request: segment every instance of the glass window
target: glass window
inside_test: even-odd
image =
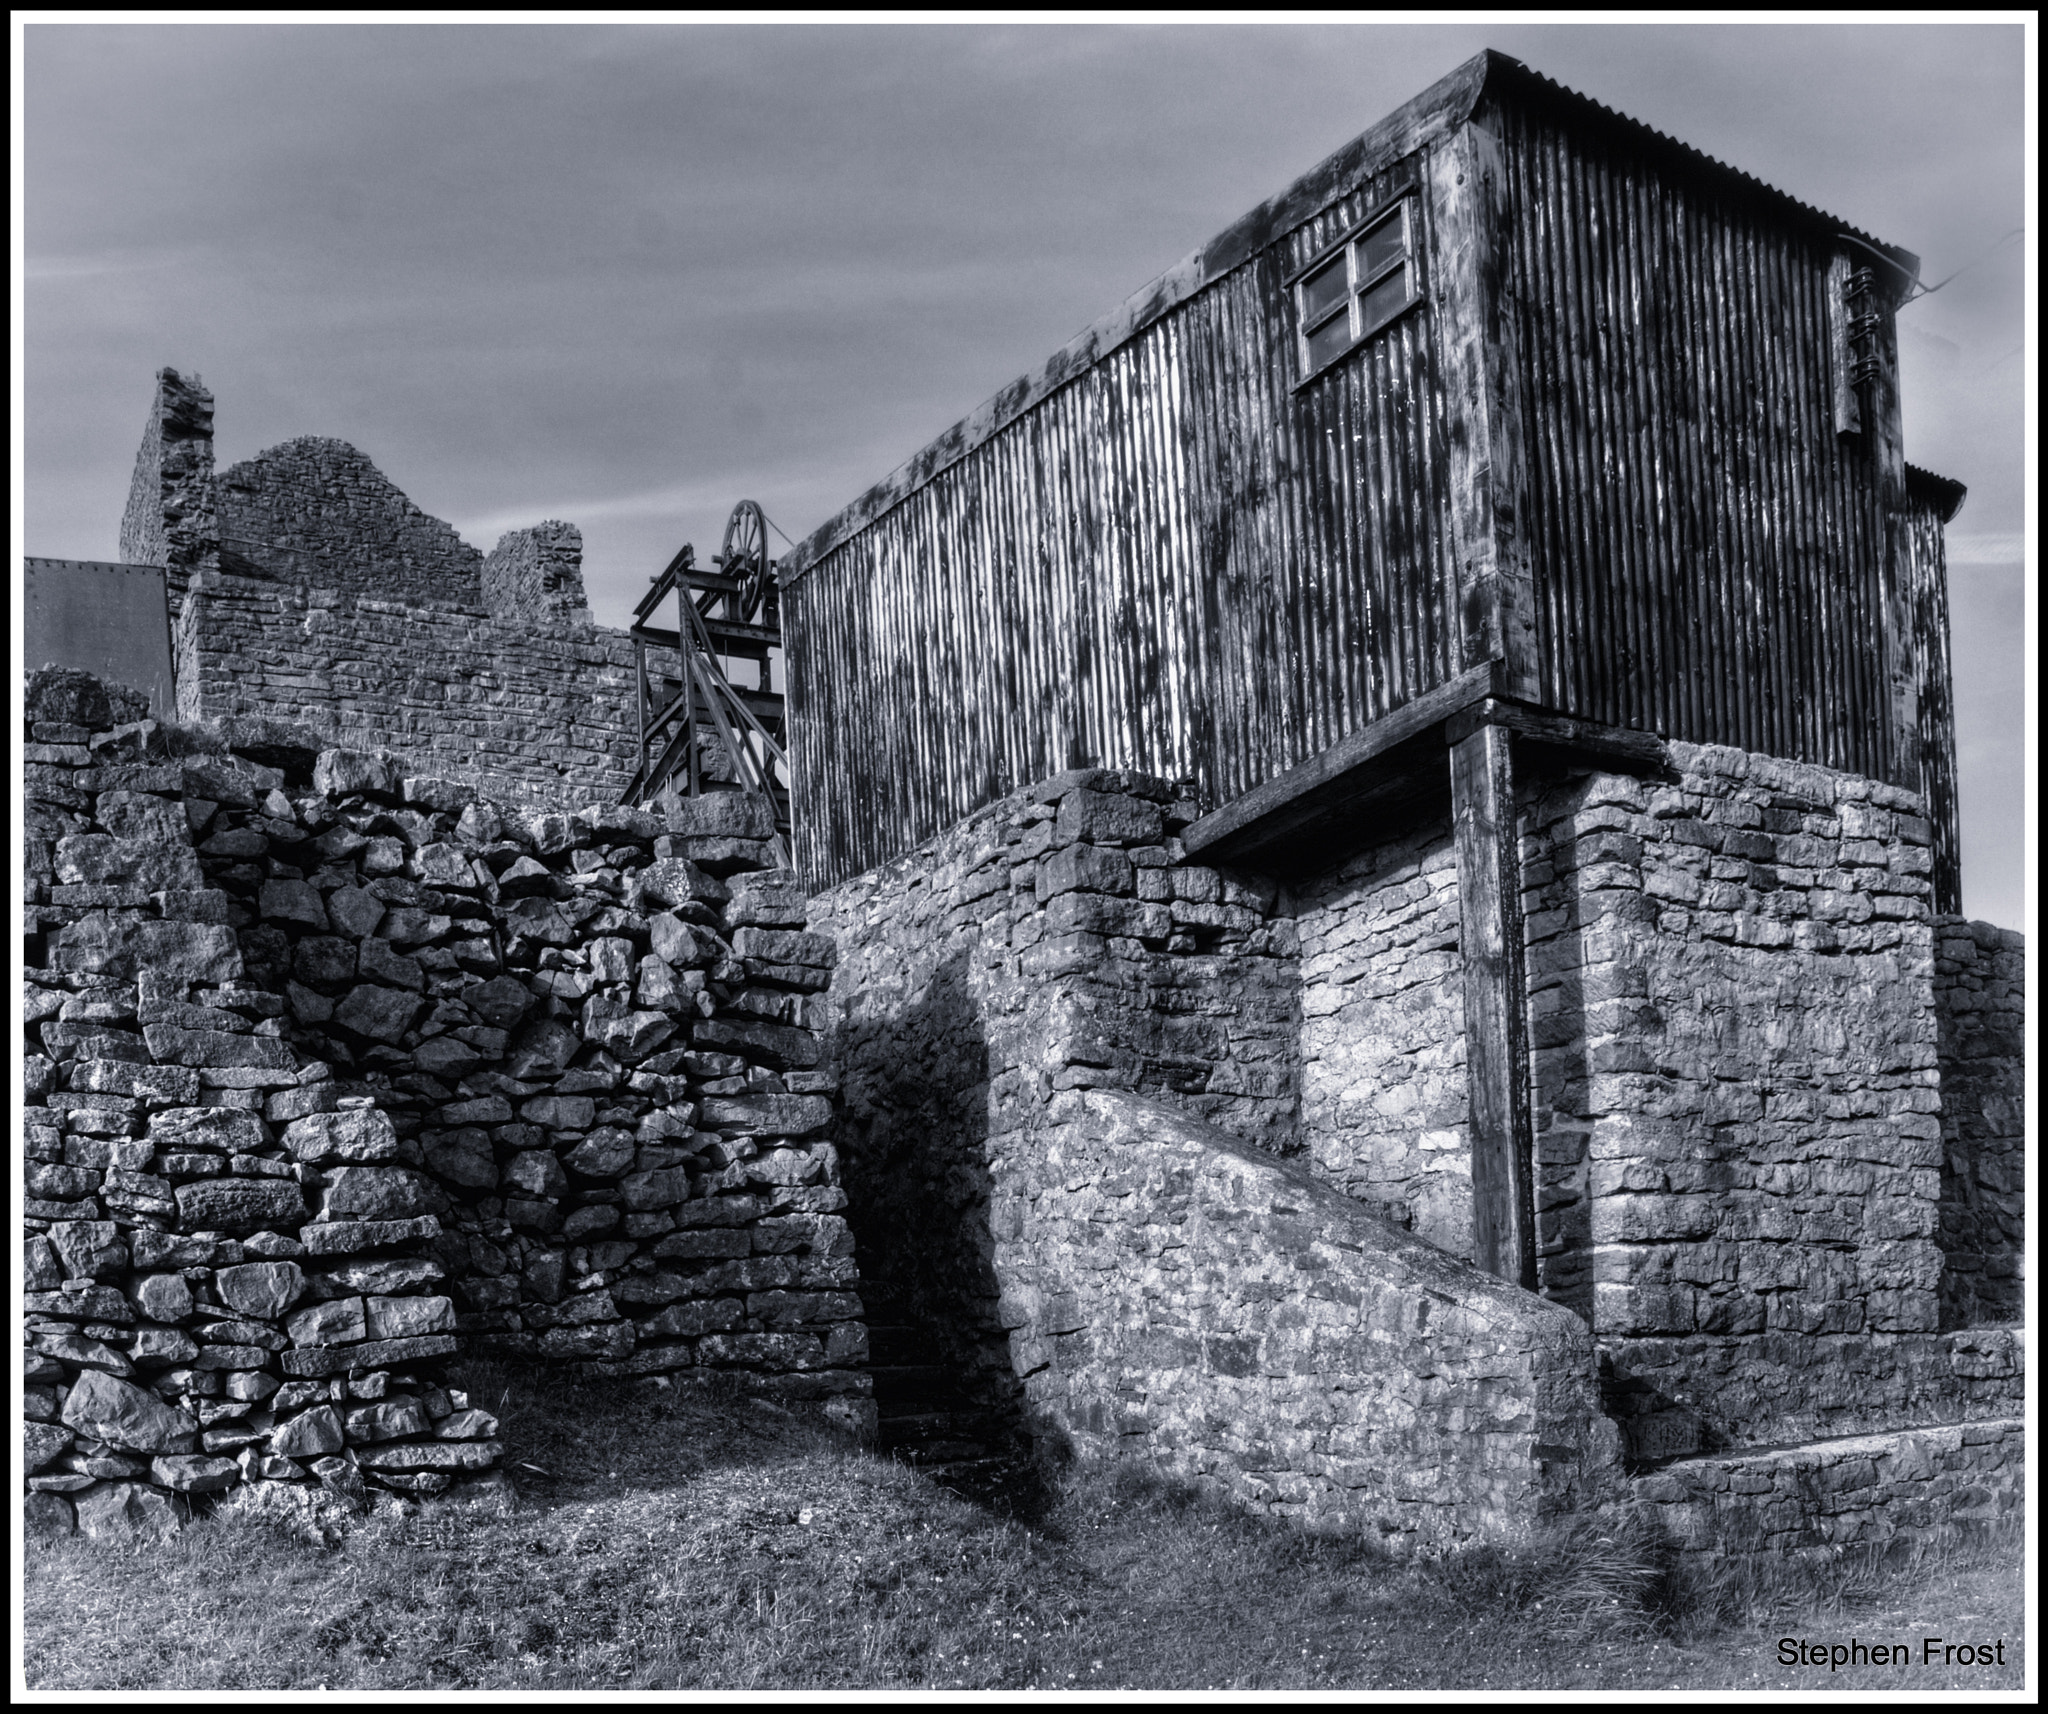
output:
[[[1304,376],[1315,374],[1400,314],[1417,298],[1408,203],[1404,199],[1343,239],[1337,250],[1312,266],[1296,281],[1298,325]]]
[[[1305,321],[1312,325],[1320,320],[1329,310],[1346,302],[1349,290],[1346,258],[1340,255],[1305,278],[1302,283],[1302,312]]]

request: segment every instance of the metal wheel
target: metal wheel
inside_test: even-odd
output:
[[[727,524],[720,553],[716,562],[726,575],[740,583],[739,604],[741,621],[750,620],[761,610],[773,586],[768,552],[766,519],[759,504],[750,500],[742,500],[734,507]]]

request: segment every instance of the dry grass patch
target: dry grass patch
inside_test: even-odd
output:
[[[31,1547],[26,1569],[26,1681],[34,1689],[580,1689],[1613,1688],[1768,1684],[1774,1637],[1900,1624],[2007,1635],[2010,1674],[1898,1680],[1904,1689],[2020,1683],[2018,1584],[2001,1559],[1950,1562],[1918,1577],[1803,1579],[1772,1588],[1680,1587],[1628,1538],[1583,1529],[1558,1535],[1539,1554],[1476,1554],[1439,1568],[1391,1563],[1363,1543],[1323,1540],[1260,1524],[1160,1483],[1106,1472],[1073,1476],[1029,1523],[978,1507],[771,1408],[685,1389],[578,1383],[472,1364],[459,1382],[501,1417],[519,1503],[510,1513],[446,1502],[321,1530],[289,1501],[232,1503],[167,1543],[110,1548],[77,1540]]]

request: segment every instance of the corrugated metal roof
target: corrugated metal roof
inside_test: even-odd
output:
[[[1953,519],[1959,511],[1967,495],[1967,487],[1959,482],[1907,462],[1905,472],[1909,495],[1927,500],[1940,513],[1941,521],[1945,524]]]
[[[1173,309],[1346,195],[1361,179],[1457,127],[1488,97],[1512,99],[1569,117],[1578,126],[1609,129],[1632,146],[1787,217],[1850,237],[1893,260],[1910,277],[1918,277],[1918,256],[1884,242],[1714,157],[1548,78],[1510,57],[1488,49],[1468,60],[1257,208],[1068,343],[1033,372],[1004,388],[799,543],[780,563],[780,581],[792,583],[815,561]]]

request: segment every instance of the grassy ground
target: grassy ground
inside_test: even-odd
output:
[[[31,1544],[24,1570],[24,1678],[31,1689],[1190,1688],[1670,1688],[1991,1689],[2022,1685],[2022,1592],[2016,1547],[1887,1577],[1804,1576],[1777,1589],[1660,1583],[1637,1554],[1584,1536],[1521,1559],[1480,1555],[1438,1571],[1393,1565],[1359,1546],[1307,1539],[1160,1489],[1102,1475],[1073,1481],[1027,1523],[960,1501],[911,1471],[848,1448],[769,1408],[675,1390],[578,1385],[568,1397],[501,1371],[472,1369],[468,1389],[502,1415],[519,1497],[510,1511],[445,1503],[372,1517],[311,1546],[293,1515],[240,1502],[159,1545]],[[2006,1640],[2006,1668],[1786,1668],[1777,1664],[1778,1638]]]

